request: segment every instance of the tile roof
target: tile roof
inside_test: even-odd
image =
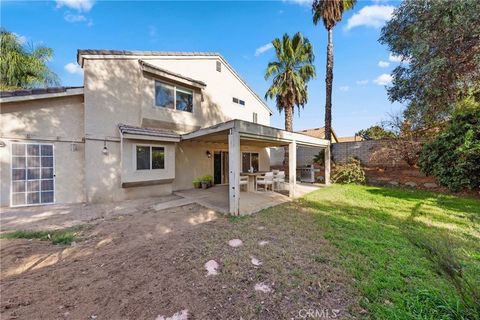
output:
[[[155,128],[151,128],[131,126],[132,125],[119,124],[118,127],[121,133],[124,134],[124,133],[140,135],[148,136],[161,137],[176,138],[180,139],[180,135],[172,130],[161,129]]]
[[[61,86],[63,87],[54,87],[42,88],[24,89],[4,91],[0,91],[0,98],[1,98],[24,96],[42,94],[59,93],[63,93],[69,91],[67,90],[76,89],[83,89],[83,86],[78,86],[74,87],[70,86],[65,87]]]
[[[161,68],[157,66],[144,61],[144,60],[139,59],[139,64],[143,67],[141,68],[146,67],[154,69],[163,73],[186,80],[192,82],[196,83],[204,87],[206,84],[202,81],[187,77],[177,73]]]

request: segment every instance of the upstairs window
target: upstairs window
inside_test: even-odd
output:
[[[220,61],[216,61],[216,71],[221,72],[221,62]]]
[[[254,112],[253,113],[253,123],[258,123],[258,114]]]
[[[234,97],[232,99],[233,103],[238,104],[242,106],[245,106],[245,101]]]
[[[155,81],[155,106],[160,107],[178,110],[180,111],[193,112],[193,91],[188,89],[176,86],[166,84],[159,81]]]
[[[136,145],[136,170],[144,170],[165,169],[165,151],[164,147],[152,146]]]

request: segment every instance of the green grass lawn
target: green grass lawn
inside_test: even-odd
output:
[[[335,185],[312,193],[301,199],[300,203],[313,214],[325,233],[325,237],[337,248],[344,268],[353,276],[355,284],[362,296],[360,302],[372,319],[479,319],[479,296],[473,296],[480,292],[480,200],[433,193],[415,190],[348,185]],[[454,277],[449,277],[448,272],[455,272]]]
[[[54,244],[68,245],[72,243],[75,239],[78,233],[82,228],[82,226],[78,226],[74,227],[64,229],[46,231],[42,230],[40,231],[30,230],[21,230],[0,234],[0,238],[5,239],[29,239],[50,240]]]

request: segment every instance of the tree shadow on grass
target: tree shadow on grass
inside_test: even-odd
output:
[[[465,215],[473,222],[477,222],[480,218],[480,200],[472,197],[464,197],[442,194],[421,190],[413,190],[401,188],[395,188],[367,188],[366,191],[371,194],[394,198],[408,201],[429,202],[444,210],[453,211]]]

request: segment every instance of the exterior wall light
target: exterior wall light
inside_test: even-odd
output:
[[[108,155],[108,151],[109,152],[107,147],[106,144],[106,140],[104,140],[104,146],[102,150],[102,152],[104,155]]]
[[[206,152],[207,157],[210,159],[212,156],[211,152],[208,150]]]

